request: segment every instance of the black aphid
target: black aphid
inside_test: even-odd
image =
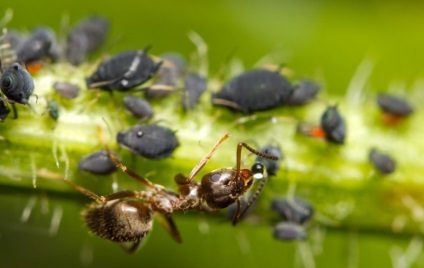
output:
[[[262,69],[255,70],[252,70],[235,77],[225,84],[223,88],[212,96],[212,104],[217,105],[224,106],[247,114],[252,112],[271,109],[284,104],[288,101],[292,89],[289,81],[281,75],[279,71],[273,71]]]
[[[378,152],[376,148],[372,148],[369,153],[369,158],[370,162],[374,165],[374,167],[382,173],[385,174],[389,174],[394,172],[396,168],[396,162],[390,155]]]
[[[178,147],[179,143],[174,132],[169,129],[168,128],[153,124],[148,124],[146,125],[136,125],[123,132],[119,132],[117,136],[117,141],[120,145],[125,147],[143,157],[151,159],[161,159],[170,156],[174,150]]]
[[[151,57],[147,54],[147,50],[136,50],[132,51],[126,51],[112,57],[100,64],[94,74],[85,80],[88,88],[96,88],[108,90],[117,90],[124,91],[140,85],[150,79],[158,70],[162,62],[155,63]]]
[[[256,162],[260,162],[261,163],[266,167],[268,175],[276,175],[279,169],[280,163],[280,162],[283,158],[283,154],[280,148],[276,146],[272,145],[267,145],[265,146],[259,150],[262,153],[273,155],[279,158],[277,159],[279,160],[272,160],[264,158],[257,156],[256,158]]]
[[[54,90],[64,97],[68,99],[73,99],[79,96],[80,88],[78,85],[72,83],[64,82],[55,82],[53,85]]]
[[[413,107],[405,100],[391,95],[385,94],[380,94],[377,98],[377,102],[379,106],[382,111],[391,115],[398,116],[402,117],[407,116],[413,112]]]
[[[293,85],[293,89],[289,98],[287,102],[288,105],[297,106],[303,105],[314,99],[319,92],[321,88],[320,85],[319,85],[312,81],[306,80],[304,80],[300,82]]]
[[[158,79],[151,85],[145,89],[145,94],[146,98],[152,99],[157,98],[162,98],[167,96],[175,91],[177,87],[178,81],[180,75],[180,71],[175,63],[171,61],[164,60],[158,71],[157,75]]]
[[[184,84],[184,89],[182,97],[182,104],[184,109],[188,110],[193,109],[199,100],[202,94],[206,91],[207,87],[207,79],[200,75],[195,73],[190,73],[185,77]]]
[[[321,116],[321,127],[325,133],[325,137],[327,141],[332,142],[338,144],[343,144],[345,139],[346,133],[346,127],[345,122],[343,118],[339,112],[336,106],[329,106]]]
[[[301,240],[305,240],[307,236],[306,237],[306,232],[303,226],[297,224],[292,222],[280,222],[280,223],[273,227],[273,234],[275,238],[281,240],[286,241]]]
[[[102,46],[102,45],[106,39],[109,29],[109,22],[105,19],[100,17],[92,16],[86,19],[78,24],[73,30],[69,32],[67,39],[66,48],[66,58],[70,63],[74,65],[78,65],[82,63],[86,58],[88,54],[93,52]]]
[[[295,197],[293,198],[277,198],[272,200],[271,205],[271,209],[279,215],[282,219],[299,224],[302,224],[310,220],[314,213],[312,205],[300,198]]]
[[[55,33],[51,29],[43,27],[35,29],[32,33],[30,37],[23,42],[18,48],[16,52],[17,56],[19,62],[29,63],[40,60],[45,57],[49,57],[53,60],[56,60],[59,54],[57,44]]]
[[[141,98],[133,95],[128,95],[123,98],[123,102],[128,111],[134,116],[141,119],[147,119],[152,117],[153,115],[153,110],[149,102],[144,99]]]
[[[89,172],[93,174],[100,175],[107,175],[112,173],[116,171],[117,169],[116,165],[109,156],[108,152],[104,148],[102,150],[95,152],[83,157],[79,162],[78,165],[79,170]],[[115,152],[112,153],[119,159]]]
[[[16,51],[19,46],[23,43],[24,39],[20,33],[14,30],[10,30],[8,29],[6,34],[3,35],[2,40],[3,38],[2,42],[5,44],[9,44],[7,45],[11,47],[9,48]]]
[[[0,100],[0,122],[4,122],[4,121],[7,117],[10,112],[10,110],[5,102],[6,101]]]
[[[0,64],[0,68],[2,71],[2,75],[0,79],[0,84],[1,90],[6,97],[10,103],[14,103],[27,104],[29,100],[29,97],[33,94],[34,90],[34,83],[32,78],[28,71],[23,68],[19,63],[14,63],[9,66],[5,71],[2,70],[1,61]]]
[[[52,119],[57,120],[59,117],[60,110],[59,105],[55,100],[49,100],[47,103],[47,107],[49,114]]]

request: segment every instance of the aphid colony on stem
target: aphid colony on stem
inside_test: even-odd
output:
[[[276,156],[259,152],[242,142],[238,143],[236,153],[236,168],[223,168],[212,171],[204,175],[200,183],[194,180],[196,176],[204,167],[218,148],[229,136],[229,134],[222,136],[205,157],[193,168],[188,177],[181,174],[175,175],[174,180],[178,187],[178,192],[174,192],[152,182],[128,168],[106,147],[107,152],[118,168],[128,175],[146,186],[146,191],[136,191],[126,190],[102,196],[64,179],[59,179],[83,194],[95,200],[84,212],[84,220],[90,230],[98,236],[121,244],[125,250],[131,253],[135,251],[144,237],[148,235],[152,228],[153,222],[153,213],[158,213],[164,215],[166,228],[175,241],[181,243],[182,239],[175,223],[171,217],[174,212],[190,210],[198,210],[208,212],[213,212],[227,207],[235,202],[238,206],[232,222],[235,226],[258,197],[267,181],[267,175],[263,167],[254,171],[241,168],[241,156],[243,148],[261,157],[273,160],[278,160]],[[253,186],[255,172],[262,172],[262,180],[242,210],[240,198]],[[131,245],[125,244],[127,241]]]

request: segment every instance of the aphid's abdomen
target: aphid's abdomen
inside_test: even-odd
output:
[[[116,242],[127,242],[138,241],[145,237],[151,230],[153,222],[151,212],[142,202],[135,200],[127,200],[125,201],[118,201],[108,202],[104,204],[94,204],[85,211],[83,216],[88,227],[92,232],[101,237]]]

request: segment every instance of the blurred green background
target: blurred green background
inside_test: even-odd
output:
[[[365,59],[369,59],[376,64],[369,81],[376,90],[386,90],[392,82],[401,81],[406,89],[423,77],[424,48],[424,1],[310,1],[306,0],[280,1],[223,1],[105,1],[57,1],[39,0],[35,1],[8,1],[0,4],[0,11],[10,8],[14,10],[13,20],[7,27],[23,30],[29,30],[38,25],[47,25],[59,31],[63,16],[69,16],[71,26],[87,15],[96,14],[110,19],[113,28],[108,43],[119,40],[110,50],[110,54],[132,48],[142,48],[149,44],[153,46],[152,53],[157,54],[170,51],[178,51],[187,56],[195,49],[186,34],[193,30],[200,34],[208,44],[211,74],[216,70],[235,49],[235,57],[243,59],[246,69],[252,68],[257,61],[269,54],[275,55],[275,64],[284,63],[300,75],[308,77],[317,77],[325,81],[325,90],[332,95],[344,93],[358,65]],[[127,255],[116,245],[87,234],[87,230],[78,216],[83,204],[74,200],[48,198],[49,212],[43,213],[43,195],[38,190],[33,192],[12,192],[5,187],[0,194],[0,267],[40,267],[53,266],[72,267],[85,266],[108,267],[114,266],[177,267],[302,267],[310,251],[319,252],[316,258],[316,267],[403,267],[401,260],[399,265],[394,265],[390,256],[399,256],[408,246],[417,244],[409,237],[391,237],[380,234],[362,234],[355,230],[333,231],[318,231],[312,244],[282,243],[272,238],[269,226],[233,228],[227,223],[222,223],[218,220],[181,215],[176,218],[185,242],[181,246],[174,243],[160,226],[156,226],[145,246],[134,256]],[[63,212],[63,219],[57,234],[49,229],[55,209]],[[37,201],[29,221],[21,221],[24,207],[33,199]],[[415,266],[424,267],[422,256]],[[312,267],[307,261],[306,267]]]

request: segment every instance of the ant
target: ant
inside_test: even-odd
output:
[[[215,212],[236,202],[237,209],[232,222],[234,227],[256,200],[267,182],[266,170],[262,164],[254,165],[253,170],[241,168],[241,153],[243,148],[261,157],[272,160],[278,160],[278,157],[255,150],[242,141],[238,143],[236,153],[237,160],[235,168],[223,168],[212,171],[204,175],[200,183],[193,179],[201,171],[221,144],[229,137],[228,133],[223,135],[204,158],[193,168],[188,177],[179,173],[174,178],[178,188],[178,192],[174,192],[161,185],[155,184],[124,165],[111,151],[106,145],[105,148],[115,165],[126,174],[148,187],[145,191],[136,191],[126,190],[102,196],[62,178],[58,179],[68,184],[77,191],[95,200],[85,211],[83,215],[85,222],[91,231],[102,238],[117,242],[129,253],[133,253],[137,249],[144,237],[148,235],[152,228],[153,222],[152,216],[155,212],[163,215],[165,219],[164,223],[167,230],[176,242],[181,243],[182,239],[175,223],[172,218],[172,213],[179,211],[196,210],[208,212]],[[245,205],[241,210],[241,198],[253,185],[254,175],[258,173],[263,173],[263,178],[255,191]]]

